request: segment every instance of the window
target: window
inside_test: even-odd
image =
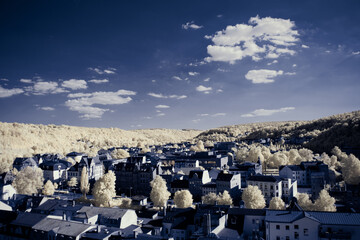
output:
[[[276,229],[279,230],[280,230],[280,225],[276,225]]]
[[[278,236],[276,236],[276,240],[280,240],[280,237]]]
[[[304,229],[304,236],[308,236],[308,229]]]
[[[299,239],[299,233],[297,232],[294,233],[294,238],[297,239]]]
[[[294,229],[299,229],[299,225],[294,225]]]
[[[289,230],[290,229],[289,225],[286,225],[286,230]]]
[[[252,219],[252,224],[255,224],[255,219]]]
[[[288,236],[286,236],[286,240],[290,240],[290,237]]]

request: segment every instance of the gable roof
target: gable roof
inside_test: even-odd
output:
[[[77,216],[80,217],[82,216],[80,215],[86,214],[87,217],[90,218],[96,215],[101,215],[108,218],[113,219],[120,219],[128,212],[133,211],[135,210],[124,209],[116,208],[112,208],[94,207],[84,206],[77,212]]]
[[[90,228],[94,228],[95,226],[78,222],[74,222],[59,220],[57,219],[45,218],[33,226],[33,229],[41,231],[48,232],[53,230],[54,231],[59,235],[64,235],[69,236],[76,237]]]
[[[231,181],[232,177],[233,179],[234,174],[228,173],[220,172],[218,175],[216,180],[219,181],[224,181],[228,182]]]
[[[16,219],[10,223],[13,225],[29,227],[32,227],[42,220],[46,218],[47,216],[48,215],[34,213],[24,212],[20,212]]]
[[[252,181],[267,182],[279,182],[281,178],[273,176],[259,175],[253,175],[248,178],[248,180]]]
[[[308,212],[300,211],[283,211],[271,210],[267,210],[266,213],[265,221],[276,222],[280,222],[285,223],[283,222],[291,223],[295,221],[306,217],[307,218],[314,220],[312,221],[320,222],[320,221],[312,216]]]

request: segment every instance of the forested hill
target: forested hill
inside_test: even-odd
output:
[[[272,122],[258,123],[238,125],[228,126],[217,128],[202,132],[197,138],[204,141],[208,140],[215,141],[230,141],[266,139],[266,138],[277,139],[283,137],[293,144],[299,144],[312,150],[319,153],[325,152],[329,153],[334,146],[338,146],[343,149],[353,148],[360,149],[360,111],[356,111],[348,113],[339,114],[311,121]],[[304,141],[304,143],[298,143]]]

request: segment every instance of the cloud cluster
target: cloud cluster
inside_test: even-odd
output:
[[[166,95],[154,93],[148,93],[148,95],[153,97],[158,98],[169,99],[167,98],[174,99],[184,99],[188,97],[185,95]]]
[[[39,82],[35,82],[33,86],[26,87],[25,90],[28,92],[32,93],[33,95],[37,95],[54,94],[68,92],[68,90],[66,90],[62,87],[60,87],[58,83],[53,81],[37,81]]]
[[[155,107],[155,108],[160,109],[166,109],[171,107],[167,105],[158,105],[156,106]]]
[[[256,84],[263,83],[270,83],[274,82],[274,78],[280,75],[283,75],[283,71],[281,70],[278,71],[274,70],[262,69],[258,69],[260,70],[250,70],[245,76],[246,79],[252,81],[252,83]]]
[[[75,111],[79,113],[81,118],[86,119],[101,118],[104,113],[110,109],[101,108],[99,107],[95,107],[92,105],[118,105],[127,103],[132,100],[131,95],[136,95],[136,92],[127,90],[119,90],[116,92],[101,92],[85,93],[69,94],[68,97],[73,99],[66,100],[65,104],[71,111]]]
[[[53,111],[56,109],[52,107],[40,107],[39,109],[46,111]]]
[[[212,40],[213,45],[208,45],[207,51],[210,56],[204,59],[209,62],[214,61],[230,62],[229,63],[234,64],[236,60],[240,60],[246,57],[251,57],[253,61],[258,61],[264,58],[274,59],[284,55],[294,55],[295,51],[287,48],[294,45],[298,40],[298,31],[294,30],[295,24],[288,19],[273,18],[269,17],[261,18],[258,16],[250,18],[249,24],[238,24],[234,26],[228,25],[225,30],[219,31],[212,36],[205,36],[205,38]]]
[[[197,72],[189,72],[187,73],[191,76],[196,76],[200,74]]]
[[[87,82],[84,80],[71,79],[69,80],[63,81],[62,85],[61,85],[62,87],[72,89],[72,90],[85,89],[87,88]]]
[[[241,115],[241,117],[252,117],[265,116],[269,116],[275,114],[275,113],[286,112],[290,110],[294,110],[296,108],[294,107],[282,107],[284,108],[276,109],[258,109],[250,113]]]
[[[10,97],[11,96],[23,93],[24,91],[21,89],[20,88],[6,89],[1,86],[0,87],[0,98]]]
[[[105,69],[103,69],[95,67],[96,68],[89,67],[88,69],[101,75],[106,74],[115,74],[117,69],[115,68],[110,67]]]
[[[195,21],[190,21],[192,22],[187,22],[186,24],[182,24],[182,28],[186,30],[191,29],[197,30],[203,28],[203,26],[197,25],[193,22]]]

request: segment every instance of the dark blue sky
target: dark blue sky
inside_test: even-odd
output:
[[[360,1],[145,1],[0,1],[0,121],[102,127],[117,127],[125,129],[142,128],[193,128],[202,129],[240,123],[291,120],[309,120],[338,113],[359,110],[360,97],[360,27]]]

